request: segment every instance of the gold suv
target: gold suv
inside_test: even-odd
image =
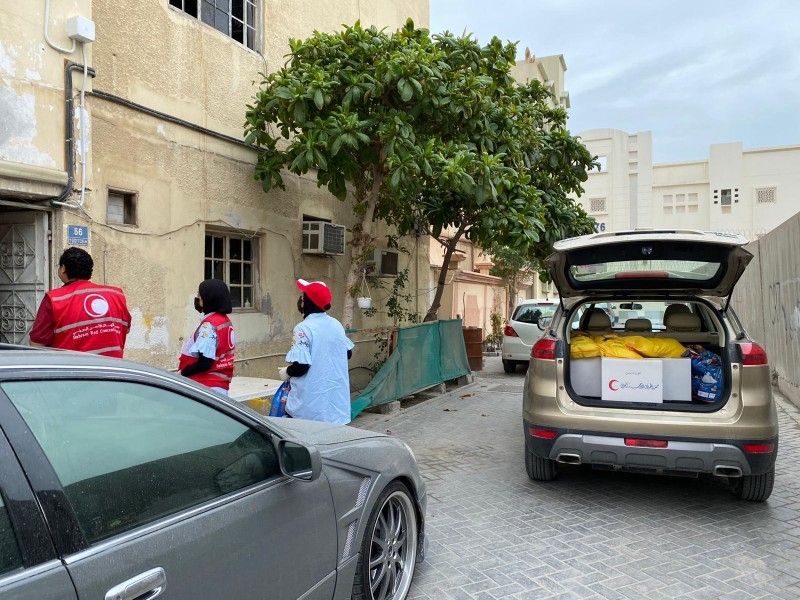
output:
[[[743,248],[748,239],[735,235],[687,230],[640,230],[588,235],[558,242],[545,264],[560,294],[560,304],[552,318],[538,320],[543,336],[533,345],[523,396],[526,469],[531,480],[546,481],[556,478],[560,464],[589,464],[598,468],[652,473],[689,475],[710,474],[727,479],[735,496],[746,500],[765,501],[772,492],[778,446],[778,424],[771,386],[770,368],[764,348],[750,339],[730,305],[730,294],[753,255]]]

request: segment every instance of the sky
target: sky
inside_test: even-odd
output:
[[[596,0],[430,0],[430,32],[470,33],[483,45],[494,37],[517,43],[517,58],[523,58],[526,46],[537,57],[562,54],[566,63],[565,86],[570,95],[568,126],[573,136],[590,129],[609,128],[628,132],[653,131],[653,163],[675,162],[708,159],[710,144],[741,142],[744,150],[800,144],[800,0]]]

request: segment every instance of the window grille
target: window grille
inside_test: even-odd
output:
[[[252,50],[255,49],[256,25],[256,11],[255,0],[169,0],[169,4],[196,18],[205,24],[214,28]]]
[[[221,279],[229,286],[231,294],[233,307],[245,309],[255,308],[256,296],[255,290],[257,273],[257,239],[214,232],[205,235],[204,279]]]
[[[590,213],[606,213],[606,198],[591,198],[590,201]]]
[[[772,204],[776,203],[776,199],[777,191],[776,187],[768,187],[764,188],[756,188],[756,203],[759,204],[771,203]]]

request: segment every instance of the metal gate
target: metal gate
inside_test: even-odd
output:
[[[28,335],[35,318],[37,308],[48,288],[47,212],[38,211],[27,211],[23,212],[0,212],[0,343],[27,343]]]

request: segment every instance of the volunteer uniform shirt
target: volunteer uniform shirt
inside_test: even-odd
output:
[[[214,360],[211,370],[193,374],[190,378],[200,383],[227,395],[233,373],[233,360],[235,348],[235,340],[232,325],[227,317],[219,313],[212,313],[201,317],[201,322],[194,334],[187,339],[182,349],[178,367],[180,371],[194,362],[191,358],[198,359],[202,356]],[[220,340],[219,336],[218,327],[227,335],[226,339]]]
[[[342,424],[351,422],[351,408],[347,352],[353,348],[354,344],[345,334],[343,326],[334,318],[324,313],[314,313],[309,315],[294,328],[292,346],[285,359],[289,363],[297,362],[311,366],[305,375],[291,378],[291,386],[286,405],[286,412],[293,417]]]

